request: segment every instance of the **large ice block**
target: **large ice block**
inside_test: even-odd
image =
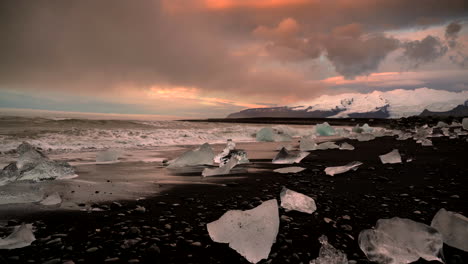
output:
[[[222,159],[229,155],[231,151],[235,149],[236,145],[231,139],[229,139],[227,140],[227,144],[226,146],[221,153],[217,154],[214,158],[214,162],[217,163],[222,163]]]
[[[287,151],[286,148],[282,148],[276,156],[272,161],[272,163],[277,164],[289,164],[298,163],[304,158],[310,154],[308,152],[292,151]]]
[[[206,225],[210,236],[213,241],[223,243],[228,243],[230,247],[246,258],[250,263],[256,263],[263,259],[267,259],[272,246],[276,239],[279,228],[279,218],[278,205],[276,199],[272,199],[264,202],[260,205],[250,210],[245,211],[235,210],[228,211],[219,219]]]
[[[24,142],[16,148],[19,155],[18,159],[16,163],[17,168],[22,171],[32,168],[44,160],[48,159],[43,153],[38,150],[33,146],[26,142]]]
[[[2,186],[14,181],[16,181],[19,176],[20,176],[20,172],[16,166],[16,162],[13,162],[8,165],[1,171],[0,172],[0,186]]]
[[[327,175],[334,176],[334,175],[344,173],[351,170],[357,170],[359,166],[363,164],[363,163],[358,161],[354,161],[352,162],[347,164],[343,166],[328,167],[324,170]]]
[[[35,237],[32,230],[30,226],[25,224],[20,225],[22,226],[15,227],[14,231],[7,237],[2,239],[1,237],[0,240],[0,249],[13,249],[22,248],[28,246],[34,241],[35,241]]]
[[[358,238],[358,242],[361,249],[370,261],[382,264],[402,264],[414,262],[420,258],[430,261],[440,261],[438,255],[443,246],[443,242],[442,235],[434,228],[424,224],[408,219],[395,217],[390,219],[378,219],[375,229],[369,229],[361,231]]]
[[[177,158],[168,162],[169,163],[168,167],[170,168],[190,166],[203,165],[213,165],[214,153],[211,147],[208,143],[205,143],[196,149],[187,151]]]
[[[460,249],[468,252],[468,218],[460,214],[454,212],[448,211],[442,208],[437,213],[432,220],[431,226],[438,230],[442,235],[444,242],[448,245],[452,247]]]
[[[386,154],[378,156],[383,164],[389,164],[402,163],[401,156],[398,150],[399,149],[395,149],[390,152]]]
[[[117,162],[119,158],[122,154],[120,150],[111,148],[104,151],[98,152],[96,158],[96,162]]]
[[[333,127],[332,127],[326,122],[322,123],[324,124],[317,124],[315,128],[316,134],[320,135],[321,136],[330,136],[335,135],[335,131]]]
[[[301,193],[293,191],[284,187],[283,188],[280,194],[281,203],[281,207],[282,207],[287,211],[293,210],[310,214],[317,210],[317,208],[314,199]]]
[[[16,180],[25,180],[38,182],[43,180],[62,179],[66,179],[75,177],[76,175],[73,168],[69,164],[65,162],[59,161],[44,160],[39,163],[34,167],[26,171],[21,171],[21,176]]]
[[[322,235],[319,239],[319,241],[322,245],[319,251],[319,255],[316,259],[312,260],[309,264],[348,264],[348,262],[347,257],[345,253],[335,248],[331,245],[328,242],[328,238],[324,235]]]

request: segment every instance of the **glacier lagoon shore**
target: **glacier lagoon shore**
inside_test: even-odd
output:
[[[429,224],[436,212],[441,208],[468,215],[467,196],[466,190],[468,170],[466,163],[467,150],[466,136],[456,139],[434,138],[432,147],[424,147],[411,140],[398,141],[393,137],[384,137],[365,142],[345,140],[356,148],[352,151],[343,151],[338,149],[314,151],[297,165],[307,169],[295,174],[279,174],[272,171],[287,165],[269,163],[283,143],[252,143],[238,144],[239,148],[247,149],[252,163],[241,166],[229,176],[210,177],[202,181],[214,184],[182,184],[167,182],[160,185],[169,187],[143,199],[116,199],[118,203],[110,200],[81,206],[92,210],[45,210],[33,212],[19,212],[8,217],[4,214],[0,236],[8,235],[8,227],[23,222],[34,223],[37,240],[29,247],[11,250],[0,250],[2,261],[10,263],[44,262],[54,260],[59,263],[71,260],[76,263],[101,263],[105,261],[117,263],[126,263],[137,260],[141,263],[248,263],[227,245],[213,242],[207,234],[206,223],[216,220],[229,209],[250,209],[269,199],[278,198],[283,186],[313,197],[317,204],[317,211],[310,215],[281,211],[281,220],[279,234],[270,254],[271,263],[306,263],[317,257],[320,246],[317,238],[326,234],[330,243],[347,254],[349,259],[361,263],[369,263],[357,244],[357,238],[360,231],[372,227],[378,219],[398,216]],[[359,169],[332,177],[325,175],[324,168],[330,166],[343,165],[356,160],[363,162]],[[378,156],[389,152],[399,148],[404,164],[381,164]],[[183,173],[185,177],[200,179],[197,169]],[[466,261],[466,253],[448,248],[450,252]],[[111,167],[113,164],[85,166]],[[130,169],[124,174],[132,174]],[[123,162],[120,166],[129,166]]]

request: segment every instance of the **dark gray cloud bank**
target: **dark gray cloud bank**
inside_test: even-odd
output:
[[[302,26],[300,33],[270,38],[267,50],[284,61],[310,59],[324,55],[331,63],[337,72],[349,79],[374,72],[389,53],[403,47],[405,56],[414,66],[433,61],[446,53],[448,47],[456,47],[461,24],[452,23],[447,28],[445,41],[429,36],[420,41],[402,43],[398,40],[381,34],[383,30],[425,26],[444,23],[467,17],[467,6],[464,0],[428,0],[423,2],[402,0],[388,1],[363,0],[351,1],[312,1],[308,4],[269,9],[241,8],[219,11],[199,9],[173,13],[165,12],[161,1],[95,0],[64,1],[60,0],[5,0],[0,2],[0,89],[42,89],[88,93],[109,91],[116,86],[129,84],[144,87],[154,85],[192,86],[208,91],[220,91],[251,95],[274,94],[286,95],[291,87],[295,93],[316,94],[322,90],[322,86],[301,80],[292,75],[252,70],[257,58],[246,56],[233,56],[228,47],[253,40],[252,33],[261,25],[273,29],[283,18],[292,17]]]

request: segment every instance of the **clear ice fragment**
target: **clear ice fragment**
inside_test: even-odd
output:
[[[298,163],[304,158],[310,154],[308,152],[288,151],[284,148],[283,147],[272,161],[272,163],[277,164],[289,164]]]
[[[443,208],[437,212],[432,221],[431,226],[438,230],[442,235],[444,242],[445,243],[450,246],[468,252],[468,218],[460,214],[454,212],[448,211]]]
[[[386,154],[378,156],[383,164],[389,164],[402,163],[401,156],[398,150],[399,149],[395,149],[390,152]]]
[[[30,225],[22,224],[21,226],[15,227],[14,231],[7,237],[2,239],[1,237],[0,239],[0,249],[13,249],[22,248],[30,245],[35,239],[32,229]]]
[[[276,239],[279,228],[279,218],[278,205],[276,199],[272,199],[264,202],[260,205],[250,210],[243,211],[237,210],[231,210],[226,212],[222,217],[215,221],[207,224],[208,233],[213,241],[221,243],[228,243],[231,248],[247,259],[250,263],[256,263],[263,259],[267,259],[272,246]]]
[[[357,170],[359,166],[363,164],[362,162],[357,161],[353,161],[353,162],[346,164],[348,165],[341,166],[329,167],[325,168],[325,172],[327,175],[334,176],[334,175],[344,173],[351,170]]]
[[[345,253],[335,248],[331,245],[328,242],[328,238],[324,235],[322,235],[319,239],[319,241],[322,245],[319,251],[319,255],[316,259],[312,260],[309,264],[348,264],[348,262],[347,257]]]
[[[205,143],[196,149],[187,151],[177,158],[168,162],[169,163],[168,168],[183,167],[187,166],[206,165],[213,165],[214,153],[211,147],[208,143]]]
[[[283,187],[283,188],[280,194],[281,203],[281,207],[282,207],[287,211],[293,210],[310,214],[317,210],[317,208],[314,199],[301,193],[299,193]]]

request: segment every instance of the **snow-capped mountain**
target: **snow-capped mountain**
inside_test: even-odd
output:
[[[463,105],[468,98],[468,91],[454,92],[424,88],[420,88],[413,90],[408,90],[398,89],[390,91],[376,91],[369,93],[347,93],[335,95],[323,95],[310,101],[306,101],[290,106],[266,108],[255,108],[243,110],[229,115],[228,118],[270,117],[298,117],[321,118],[325,117],[334,118],[343,118],[347,117],[360,118],[395,118],[411,116],[420,114],[425,110],[431,112],[444,112],[449,111],[455,108],[459,105]]]

